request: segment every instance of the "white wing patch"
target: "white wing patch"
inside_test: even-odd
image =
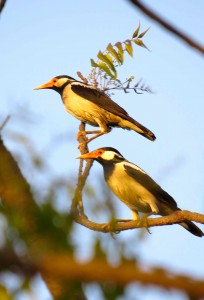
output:
[[[147,174],[145,171],[136,165],[132,163],[128,162],[124,162],[124,167],[125,165],[131,167],[132,169],[136,169],[138,171],[142,172],[143,174]]]
[[[97,90],[98,89],[94,86],[87,84],[89,85],[87,85],[82,82],[78,81],[75,81],[71,84],[74,85],[83,86],[84,88],[89,89]]]

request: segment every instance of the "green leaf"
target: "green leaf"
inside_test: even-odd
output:
[[[110,69],[108,68],[107,64],[103,63],[105,62],[100,61],[98,64],[98,67],[104,71],[106,72],[104,73],[107,73],[111,78],[116,79],[117,77],[117,72],[116,71],[112,73]]]
[[[120,42],[118,42],[114,45],[117,47],[118,51],[118,55],[120,59],[120,63],[123,64],[124,58],[124,51],[122,45],[122,43]]]
[[[147,49],[148,50],[149,50],[147,46],[144,44],[142,40],[138,39],[134,39],[133,42],[139,46]]]
[[[142,38],[148,31],[150,28],[150,27],[147,29],[138,36],[138,38]]]
[[[109,54],[108,53],[105,55],[109,62],[111,63],[112,67],[111,69],[114,71],[116,71],[115,68],[115,64],[114,66],[115,62],[116,61],[113,61],[114,58]],[[111,66],[110,65],[110,67],[111,67]]]
[[[102,61],[106,63],[111,70],[115,73],[116,71],[112,61],[111,55],[110,57],[107,53],[106,55],[104,54],[100,51],[99,50],[97,57]]]
[[[107,47],[106,46],[107,51],[111,54],[118,64],[121,64],[120,58],[118,54],[114,48],[113,47],[111,43],[109,43]]]
[[[133,56],[133,49],[132,44],[130,40],[126,40],[125,43],[125,48],[128,53],[132,58]]]
[[[136,38],[138,36],[140,28],[140,21],[139,24],[137,28],[134,33],[133,32],[132,38]]]
[[[89,60],[91,61],[91,66],[94,67],[98,67],[98,65],[93,59]]]

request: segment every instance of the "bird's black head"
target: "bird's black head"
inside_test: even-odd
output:
[[[48,82],[36,88],[35,89],[35,90],[42,89],[52,89],[61,94],[65,86],[73,82],[78,81],[73,78],[69,76],[65,75],[61,75],[53,78]]]
[[[60,75],[53,78],[61,79],[66,78],[71,81],[78,81],[72,77],[71,77],[67,75]]]

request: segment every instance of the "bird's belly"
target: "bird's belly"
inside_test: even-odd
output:
[[[118,198],[132,210],[144,213],[149,213],[152,211],[149,203],[153,201],[156,201],[151,193],[146,190],[145,188],[135,181],[129,177],[127,181],[124,177],[120,177],[118,173],[116,178],[116,176],[114,176],[114,180],[110,178],[106,181],[111,189]]]
[[[65,95],[63,95],[63,101],[67,112],[74,116],[76,118],[84,122],[93,126],[99,126],[99,125],[103,126],[103,124],[107,124],[111,126],[117,126],[117,125],[120,121],[120,117],[116,116],[97,105],[92,102],[81,97],[77,95],[69,95],[68,93]]]
[[[72,98],[74,97],[64,97],[63,99],[66,110],[66,111],[72,115],[76,118],[80,120],[93,126],[98,126],[97,122],[95,120],[96,110],[94,106],[88,101],[80,97]],[[80,99],[75,99],[78,98]]]

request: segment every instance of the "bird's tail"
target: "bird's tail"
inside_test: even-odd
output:
[[[152,141],[154,141],[156,138],[153,132],[152,132],[147,128],[132,118],[128,116],[128,119],[126,120],[123,119],[123,120],[120,125],[122,127],[126,129],[131,129],[135,131],[141,135],[147,138]]]
[[[178,224],[180,225],[190,232],[191,233],[196,236],[200,237],[204,236],[204,234],[193,222],[189,221],[186,221]]]
[[[191,221],[188,220],[180,223],[177,223],[187,230],[192,234],[196,236],[200,237],[204,236],[204,234],[199,227],[198,227]],[[170,215],[176,211],[181,211],[181,209],[177,207],[175,208],[168,206],[165,204],[166,205],[161,206],[162,211],[161,215],[163,216],[167,216]]]

